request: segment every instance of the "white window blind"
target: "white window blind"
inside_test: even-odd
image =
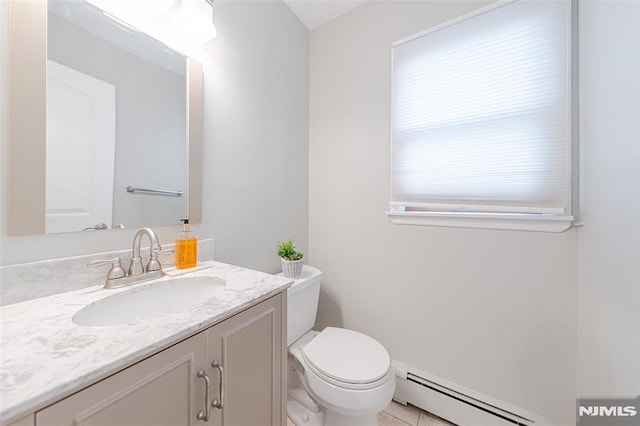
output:
[[[513,1],[457,20],[393,44],[392,131],[392,211],[462,212],[484,212],[570,216],[571,103],[570,62],[571,54],[570,1]]]

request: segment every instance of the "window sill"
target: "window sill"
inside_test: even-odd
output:
[[[387,214],[394,223],[401,225],[414,225],[484,229],[510,230],[559,233],[564,231],[572,226],[573,216],[560,216],[525,214],[470,213],[466,212],[404,212],[388,211]]]

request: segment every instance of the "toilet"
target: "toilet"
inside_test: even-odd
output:
[[[288,290],[287,323],[288,367],[288,390],[287,415],[298,426],[367,426],[378,425],[377,416],[390,402],[395,390],[395,375],[388,352],[380,343],[368,336],[352,330],[328,327],[319,332],[311,330],[316,317],[322,274],[318,269],[305,265],[300,276]]]

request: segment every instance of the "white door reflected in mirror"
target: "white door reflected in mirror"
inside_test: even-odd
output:
[[[46,199],[46,233],[72,232],[94,227],[96,223],[112,224],[115,141],[115,86],[52,61],[48,60],[47,78]]]

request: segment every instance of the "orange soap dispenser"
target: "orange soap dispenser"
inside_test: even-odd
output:
[[[178,269],[183,269],[195,267],[197,262],[197,239],[193,234],[190,229],[189,219],[182,219],[182,230],[177,237],[175,247],[175,264]]]

